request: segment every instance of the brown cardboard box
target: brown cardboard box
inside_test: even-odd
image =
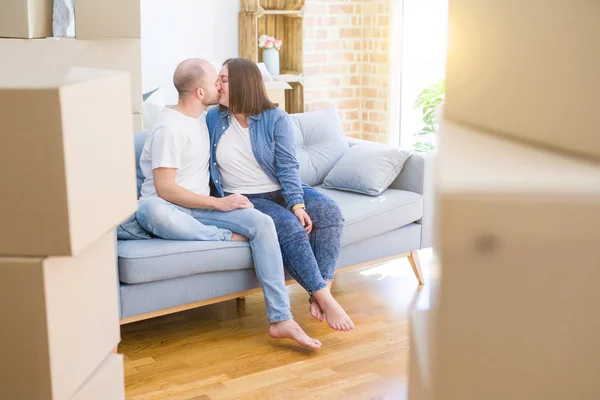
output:
[[[509,0],[450,0],[449,5],[449,38],[446,91],[446,117],[451,120],[481,128],[497,134],[505,135],[600,160],[600,114],[598,110],[598,92],[600,88],[600,29],[600,2],[587,0],[531,0],[527,1]]]
[[[138,132],[143,130],[143,115],[134,113],[132,116],[133,120],[133,126],[134,132]]]
[[[0,40],[0,50],[9,45],[16,45],[34,47],[43,52],[72,51],[77,55],[73,60],[63,60],[56,58],[52,62],[81,67],[125,71],[129,73],[131,89],[131,103],[132,113],[141,113],[143,105],[142,96],[142,80],[141,41],[137,39],[84,40],[69,38],[49,38],[34,40]]]
[[[436,355],[434,400],[482,399],[491,400],[526,400],[594,399],[600,396],[600,382],[597,378],[600,364],[600,320],[596,317],[600,294],[596,287],[600,277],[600,254],[597,250],[600,234],[600,166],[548,153],[443,121],[438,162],[436,246],[442,263],[442,277],[435,343]]]
[[[124,379],[124,373],[123,356],[119,354],[110,354],[104,361],[71,399],[72,400],[125,400]]]
[[[409,400],[431,400],[433,384],[433,371],[432,364],[435,357],[434,335],[436,328],[435,324],[437,316],[437,295],[438,281],[429,281],[427,285],[420,290],[418,297],[410,313],[410,338],[409,377]]]
[[[44,400],[69,399],[117,345],[120,341],[117,275],[115,246],[116,239],[113,233],[104,234],[78,255],[74,257],[25,258],[0,258],[0,303],[2,307],[0,353],[2,357],[0,376],[0,399],[29,399]]]
[[[0,37],[17,38],[33,38],[48,37],[53,35],[52,27],[53,17],[53,0],[5,0],[0,2]]]
[[[109,39],[107,40],[85,40],[86,48],[76,62],[76,66],[124,71],[128,72],[130,76],[131,87],[132,113],[142,113],[143,109],[142,94],[142,72],[141,49],[141,40],[137,39]],[[61,41],[71,41],[69,42],[81,41],[78,39],[61,39]]]
[[[78,253],[97,239],[100,234],[114,228],[135,211],[137,200],[129,84],[128,75],[122,72],[76,68],[68,72],[69,67],[54,59],[62,59],[63,52],[73,58],[72,49],[43,49],[48,46],[0,46],[0,54],[6,57],[0,67],[0,120],[4,126],[0,133],[0,180],[2,184],[2,206],[0,212],[0,255],[32,256],[71,255]]]
[[[269,81],[265,83],[265,87],[267,91],[267,95],[273,103],[278,103],[280,109],[285,109],[285,91],[293,88],[286,82],[280,81]]]
[[[80,39],[130,38],[141,39],[141,15],[140,0],[105,0],[101,1],[93,0],[75,0],[74,6],[75,16],[75,29],[76,37]]]

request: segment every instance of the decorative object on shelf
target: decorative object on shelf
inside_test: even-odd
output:
[[[275,81],[287,82],[292,89],[285,90],[285,109],[289,114],[304,112],[303,64],[303,21],[305,0],[240,0],[239,25],[238,33],[239,47],[239,57],[247,58],[259,63],[265,64],[265,68]],[[273,38],[273,51],[261,46],[260,36],[283,39],[286,45],[282,46],[280,41],[278,46]],[[279,68],[273,66],[272,56],[277,56]],[[268,40],[264,40],[265,45]],[[284,103],[278,100],[283,105]]]
[[[263,48],[262,57],[263,61],[268,71],[272,76],[276,76],[280,74],[280,64],[279,51],[282,45],[282,40],[276,39],[273,37],[263,34],[259,39],[259,48]]]

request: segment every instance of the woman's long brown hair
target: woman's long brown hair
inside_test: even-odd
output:
[[[262,113],[265,110],[278,107],[278,105],[270,101],[267,95],[262,74],[256,63],[251,60],[243,58],[232,58],[225,61],[223,65],[228,65],[229,103],[229,113],[234,114],[254,115]],[[218,109],[223,110],[227,107],[220,105]]]

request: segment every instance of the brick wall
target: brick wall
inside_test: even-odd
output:
[[[381,142],[387,142],[388,117],[389,45],[391,0],[306,0],[304,24],[304,39],[305,111],[311,111],[333,106],[338,110],[344,131],[348,136]]]

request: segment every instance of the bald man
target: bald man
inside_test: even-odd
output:
[[[293,319],[285,283],[283,263],[274,223],[270,217],[254,209],[251,202],[244,196],[236,194],[222,198],[211,197],[209,183],[210,141],[205,119],[207,106],[217,104],[219,95],[216,89],[217,72],[214,66],[202,59],[188,59],[179,64],[173,78],[179,97],[177,105],[172,108],[165,108],[147,139],[140,158],[140,167],[145,179],[142,188],[136,216],[140,225],[153,234],[164,239],[179,240],[240,241],[248,238],[258,279],[264,293],[267,314],[270,323],[269,334],[275,338],[292,338],[303,346],[315,349],[322,347],[320,342],[309,337]]]

